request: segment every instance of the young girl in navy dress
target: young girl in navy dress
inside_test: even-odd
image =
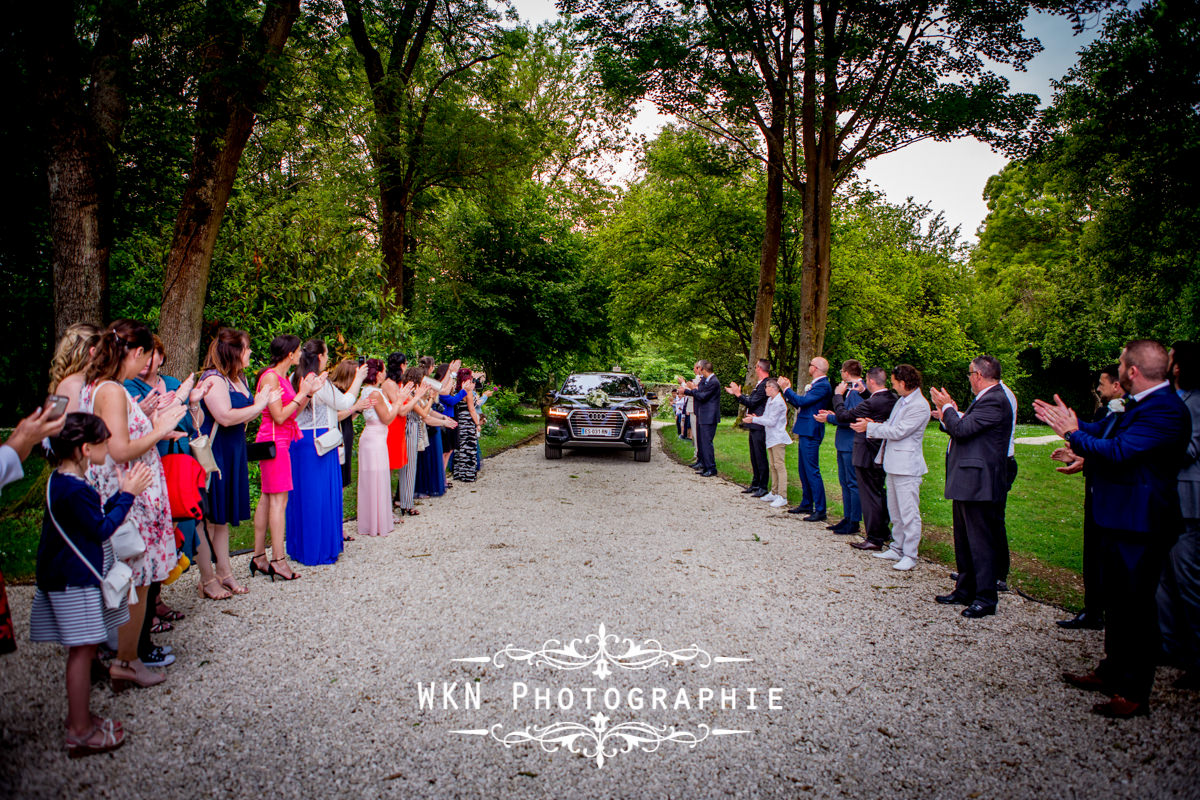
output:
[[[129,620],[129,609],[123,602],[118,609],[105,608],[99,581],[93,571],[103,577],[114,561],[109,539],[126,517],[136,497],[150,486],[153,477],[150,468],[139,461],[119,476],[119,489],[102,508],[99,494],[84,478],[89,465],[104,465],[108,452],[109,430],[99,416],[86,413],[70,413],[59,435],[50,438],[50,460],[58,468],[50,475],[48,491],[49,504],[43,522],[36,569],[37,588],[31,609],[30,640],[36,642],[57,642],[69,648],[66,675],[68,702],[65,747],[72,758],[115,750],[123,744],[126,736],[120,723],[92,716],[89,706],[90,674],[98,643],[106,641],[109,632]],[[75,550],[63,539],[69,536]],[[91,568],[79,556],[87,558]]]

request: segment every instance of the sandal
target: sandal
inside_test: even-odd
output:
[[[217,576],[221,585],[230,591],[234,595],[243,595],[249,593],[249,589],[237,583],[234,579],[232,573],[225,577]]]
[[[343,538],[343,542],[352,542],[356,540],[355,537],[348,535],[344,535]]]
[[[412,516],[417,516],[421,513],[415,508],[410,508],[408,509],[402,509],[403,513]]]
[[[168,632],[174,629],[173,624],[156,615],[150,630],[152,633],[156,634]]]
[[[224,600],[233,597],[232,593],[223,587],[216,577],[206,582],[198,582],[198,593],[200,597],[212,600]],[[207,588],[215,584],[223,588],[214,593]]]
[[[145,688],[157,685],[166,680],[166,675],[162,672],[149,669],[139,660],[133,662],[115,659],[109,669],[110,683],[115,694],[134,687]],[[112,674],[114,669],[119,669],[131,672],[132,676],[120,676]],[[132,666],[136,663],[137,667]]]
[[[158,602],[156,608],[156,616],[162,620],[170,622],[180,621],[185,618],[185,614],[170,608],[162,602]]]
[[[65,746],[70,758],[79,758],[112,751],[124,745],[125,733],[110,720],[104,720],[99,724],[95,724],[89,732],[81,737],[77,737],[68,732],[65,737]]]
[[[269,566],[269,574],[273,583],[276,576],[282,580],[291,581],[303,577],[289,569],[291,575],[285,575],[276,570],[273,565],[276,563],[287,563],[287,558],[285,558],[271,560]]]

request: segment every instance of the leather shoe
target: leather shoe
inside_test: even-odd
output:
[[[975,619],[996,614],[996,610],[995,606],[988,606],[975,602],[962,611],[961,615],[969,619]]]
[[[758,489],[753,492],[749,495],[753,498],[759,498],[764,496],[767,494],[767,490],[763,489]]]
[[[823,521],[827,519],[827,514],[824,512],[814,512],[809,515],[803,518],[805,522],[806,521],[811,522],[816,522]]]
[[[996,588],[998,592],[1009,592],[1009,587],[1006,581],[1002,580],[997,580],[996,584]]]
[[[746,493],[749,494],[759,490],[754,486],[750,486],[742,490],[742,493]]]
[[[868,540],[863,540],[861,541],[853,542],[849,543],[851,547],[859,550],[878,551],[882,551],[883,546],[877,543],[872,542]]]
[[[810,507],[797,506],[788,510],[788,513],[795,514],[812,514],[812,508]]]
[[[851,535],[860,533],[860,527],[858,523],[851,523],[850,525],[844,528],[832,531],[838,535]]]
[[[934,597],[935,602],[945,605],[962,605],[967,606],[971,604],[963,597],[952,592],[951,594],[942,595],[938,595]]]
[[[847,518],[843,518],[838,522],[834,524],[826,526],[826,529],[834,532],[838,532],[842,529],[847,527],[851,524]]]
[[[1080,674],[1076,674],[1065,672],[1062,673],[1063,680],[1068,684],[1077,688],[1089,691],[1094,691],[1111,694],[1107,684],[1102,677],[1092,670],[1091,672]]]
[[[706,470],[699,473],[701,477],[712,477],[717,475],[717,472],[714,470]]]
[[[1149,704],[1131,701],[1119,695],[1114,695],[1108,702],[1095,704],[1092,708],[1092,712],[1101,716],[1118,719],[1126,719],[1139,716],[1149,716]]]
[[[1103,616],[1097,613],[1084,610],[1071,619],[1056,621],[1056,625],[1062,628],[1071,630],[1075,629],[1092,630],[1100,630],[1104,628]]]

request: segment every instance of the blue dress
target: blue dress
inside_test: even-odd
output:
[[[217,425],[209,409],[204,405],[204,417],[200,432],[211,437],[211,451],[220,472],[210,475],[208,520],[216,524],[236,525],[251,517],[247,449],[245,433],[245,423],[229,427]],[[236,390],[228,379],[224,378],[228,388],[231,408],[237,410],[252,406],[255,399]],[[203,374],[202,379],[221,374],[214,369]]]
[[[314,437],[326,433],[326,428],[315,430],[302,430],[300,439],[293,441],[289,449],[293,487],[289,493],[286,511],[286,547],[289,558],[308,566],[335,563],[343,550],[343,496],[338,452],[336,448],[322,455],[317,454]]]
[[[426,449],[418,453],[417,468],[414,493],[431,497],[442,496],[445,492],[445,481],[441,428],[429,428],[429,444]],[[434,404],[433,409],[440,412],[440,405]]]

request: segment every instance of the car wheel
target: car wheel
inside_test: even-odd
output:
[[[645,447],[641,448],[634,451],[634,457],[636,462],[649,462],[651,459],[651,449],[650,445]]]
[[[562,455],[562,447],[553,445],[546,443],[545,446],[545,459],[561,459]]]

